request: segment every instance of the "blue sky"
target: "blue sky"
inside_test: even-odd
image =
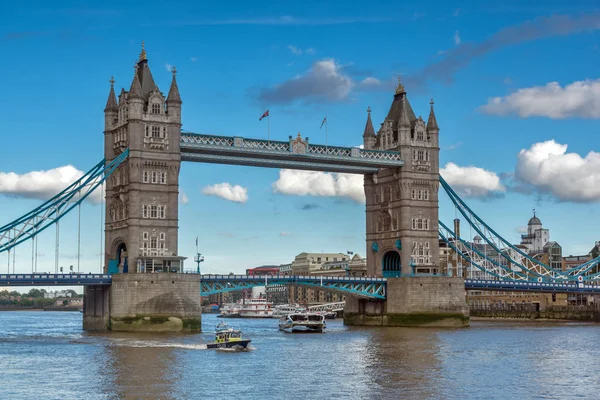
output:
[[[118,88],[128,88],[143,39],[156,83],[166,95],[171,77],[168,67],[175,64],[183,106],[183,129],[194,132],[267,138],[267,121],[257,121],[266,108],[271,113],[271,138],[283,140],[300,132],[314,143],[326,141],[319,123],[328,115],[328,143],[352,147],[361,144],[367,106],[371,107],[376,130],[389,109],[397,76],[402,75],[414,111],[426,117],[433,96],[440,132],[442,173],[488,223],[515,243],[534,209],[567,255],[587,252],[600,237],[597,227],[600,196],[600,158],[597,139],[600,114],[600,13],[590,1],[550,1],[525,7],[523,2],[404,2],[373,2],[359,6],[341,2],[281,1],[253,3],[251,7],[233,2],[141,2],[61,2],[55,9],[40,1],[15,3],[2,0],[0,20],[0,65],[4,94],[0,102],[0,173],[24,174],[69,166],[85,172],[103,157],[103,111],[112,75]],[[184,163],[179,184],[188,201],[180,206],[180,254],[193,258],[195,237],[199,236],[205,272],[241,272],[256,265],[289,262],[301,251],[354,252],[365,255],[364,207],[349,190],[324,190],[334,196],[304,196],[274,192],[273,185],[280,177],[280,170]],[[33,208],[47,193],[29,193],[25,185],[10,187],[7,175],[0,175],[0,225]],[[87,203],[83,208],[82,271],[99,271],[100,206]],[[75,263],[77,217],[70,216],[61,225],[61,266]],[[223,183],[240,186],[248,198],[243,203],[201,193],[205,187]],[[54,230],[40,238],[40,270],[54,270]],[[27,245],[17,251],[17,271],[31,270],[31,249]],[[439,219],[450,224],[455,212],[442,194]],[[317,185],[340,179],[320,176]],[[0,272],[6,269],[6,255],[0,256]],[[306,188],[298,187],[288,193],[306,193]]]

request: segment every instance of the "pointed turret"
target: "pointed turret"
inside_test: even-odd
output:
[[[411,126],[411,121],[409,118],[408,114],[408,110],[406,97],[405,97],[403,98],[402,99],[402,104],[400,117],[398,123],[398,128],[410,128]]]
[[[111,77],[110,81],[109,81],[111,85],[109,94],[106,105],[104,111],[107,112],[112,111],[116,112],[118,111],[118,107],[115,93],[114,88],[114,84],[115,82],[114,77]]]
[[[160,91],[159,90],[153,79],[153,77],[149,67],[148,62],[146,51],[144,47],[144,43],[142,40],[142,48],[137,65],[138,66],[137,73],[141,88],[140,92],[143,98],[147,100],[148,94],[154,90]]]
[[[131,86],[129,91],[129,95],[128,98],[131,99],[136,99],[134,98],[142,99],[142,90],[140,82],[138,76],[138,66],[137,63],[134,67],[135,71]]]
[[[114,84],[115,82],[114,77],[111,77],[110,82],[109,80],[111,86],[109,94],[106,105],[104,110],[105,114],[105,131],[110,130],[115,123],[118,117],[118,106],[114,89]]]
[[[403,114],[405,114],[404,118],[408,121],[408,126],[412,126],[412,123],[417,119],[407,98],[405,87],[401,82],[400,76],[398,79],[398,84],[394,95],[395,96],[385,121],[391,121],[393,131],[397,131],[399,126],[400,119],[403,118]],[[405,120],[403,124],[407,124]]]
[[[434,104],[433,97],[430,102],[430,112],[429,117],[427,123],[427,131],[432,133],[436,133],[439,132],[439,128],[437,122],[434,111],[434,107],[433,106]]]
[[[368,116],[366,124],[364,131],[363,138],[371,137],[375,137],[375,134],[371,118],[371,112],[370,105],[367,110]]]
[[[177,104],[181,105],[182,103],[176,79],[176,75],[177,71],[175,66],[174,65],[171,71],[172,73],[172,80],[170,88],[167,99],[166,101],[167,105],[173,104]]]
[[[363,145],[365,149],[373,149],[375,146],[376,138],[371,118],[371,110],[369,105],[367,110],[368,116],[363,136]]]

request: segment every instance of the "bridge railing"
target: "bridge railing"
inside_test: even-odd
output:
[[[322,281],[320,280],[331,282],[331,281],[348,282],[387,282],[387,278],[379,277],[359,277],[337,276],[302,275],[237,275],[205,274],[201,276],[201,280],[246,280],[255,281],[260,280],[264,281],[275,280],[283,280],[288,281],[301,280]]]

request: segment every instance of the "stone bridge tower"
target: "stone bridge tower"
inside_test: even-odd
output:
[[[142,50],[136,64],[132,82],[128,91],[121,89],[118,100],[115,95],[113,78],[105,110],[104,152],[107,163],[129,147],[129,158],[119,166],[106,182],[105,270],[112,273],[159,272],[178,272],[183,268],[183,257],[178,257],[178,181],[180,166],[181,99],[176,80],[176,68],[172,70],[172,82],[166,99],[156,85],[149,67],[143,43]]]
[[[365,175],[364,184],[366,199],[366,217],[367,269],[370,274],[389,277],[417,273],[439,273],[438,210],[439,164],[439,130],[435,116],[432,102],[428,119],[426,123],[421,116],[416,117],[410,104],[404,86],[399,82],[389,112],[376,135],[374,130],[369,109],[367,121],[363,137],[365,149],[371,149],[399,151],[405,163],[402,168],[392,169],[383,169],[377,174]]]

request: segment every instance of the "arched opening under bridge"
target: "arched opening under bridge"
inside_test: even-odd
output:
[[[401,272],[401,261],[400,254],[394,250],[390,250],[384,254],[382,261],[382,273],[383,277],[399,277]]]

